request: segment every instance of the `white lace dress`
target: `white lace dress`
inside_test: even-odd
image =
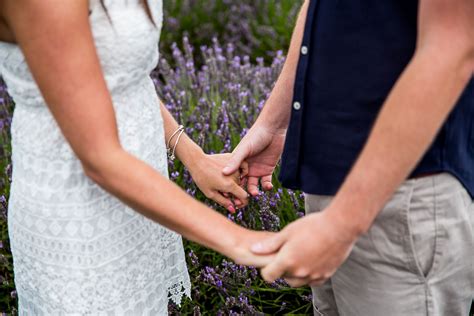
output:
[[[190,295],[190,283],[180,236],[142,216],[106,192],[86,177],[80,163],[63,136],[48,109],[30,73],[20,50],[16,45],[0,43],[0,71],[16,104],[12,125],[13,177],[10,196],[8,226],[14,262],[15,281],[19,300],[19,313],[30,315],[167,315],[168,298],[179,304],[184,294]],[[105,1],[110,21],[98,0],[90,0],[90,21],[103,70],[114,104],[121,143],[125,149],[167,176],[167,161],[163,125],[157,96],[149,73],[156,67],[159,55],[158,44],[162,22],[162,0],[148,0],[155,24],[152,24],[139,0],[115,0]]]

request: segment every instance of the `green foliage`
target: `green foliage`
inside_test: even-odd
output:
[[[284,63],[283,55],[277,55],[268,67],[261,62],[257,64],[250,63],[250,59],[234,55],[235,48],[231,43],[222,48],[216,40],[210,48],[201,48],[200,55],[204,65],[199,69],[195,68],[196,55],[186,37],[183,42],[184,52],[174,46],[172,52],[173,60],[163,60],[154,76],[158,92],[173,115],[186,127],[186,132],[208,153],[229,152],[237,145],[241,137],[256,119],[278,76]],[[273,284],[267,284],[260,278],[256,269],[238,266],[228,261],[221,255],[190,242],[185,243],[193,290],[193,301],[186,301],[182,308],[170,307],[173,314],[183,314],[198,313],[214,315],[310,314],[312,310],[308,288],[291,289],[282,279]],[[244,227],[259,230],[277,231],[303,215],[304,207],[301,194],[290,190],[283,190],[275,177],[275,189],[252,199],[250,205],[229,218]],[[192,182],[190,175],[178,161],[170,165],[171,179],[176,182],[191,195],[227,215],[226,211],[204,197]],[[171,68],[169,64],[177,65]]]
[[[11,155],[10,132],[11,115],[13,110],[13,103],[7,95],[2,82],[0,80],[0,311],[7,311],[13,314],[16,310],[16,293],[14,285],[14,281],[12,261],[12,257],[9,244],[7,225],[7,201],[9,194],[11,175],[11,170],[10,159]]]
[[[270,61],[278,50],[287,51],[297,14],[303,1],[299,0],[242,0],[238,1],[230,0],[170,0],[164,2],[165,18],[161,41],[161,50],[166,56],[170,56],[172,43],[181,43],[183,36],[188,36],[193,47],[198,48],[203,45],[210,46],[212,42],[212,37],[216,37],[221,43],[233,43],[239,56],[249,55],[252,60],[262,56],[266,61]]]

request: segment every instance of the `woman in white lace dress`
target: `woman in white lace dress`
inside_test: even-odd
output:
[[[16,104],[12,125],[13,179],[9,204],[9,228],[20,314],[37,315],[89,314],[94,315],[167,315],[168,298],[179,304],[183,295],[191,293],[180,234],[220,252],[244,264],[264,265],[270,258],[254,256],[246,249],[265,235],[243,229],[190,197],[167,179],[166,141],[179,126],[159,102],[149,74],[158,63],[158,44],[162,22],[162,0],[150,0],[146,6],[139,0],[73,0],[0,0],[0,71]],[[221,192],[230,193],[245,203],[246,193],[236,183],[235,177],[225,177],[220,173],[228,156],[208,156],[184,134],[176,148],[177,157],[187,166],[201,190],[224,206],[231,208],[229,199]]]

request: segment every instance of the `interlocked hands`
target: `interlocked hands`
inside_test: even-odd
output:
[[[282,276],[291,286],[318,285],[323,283],[334,274],[338,267],[347,259],[358,235],[351,232],[350,226],[331,204],[327,209],[321,212],[309,215],[290,224],[279,233],[257,232],[243,230],[239,232],[238,244],[232,246],[225,254],[234,259],[237,263],[262,267],[261,273],[264,279],[271,283]],[[264,190],[272,190],[272,176],[283,149],[286,131],[279,131],[259,125],[254,125],[236,148],[232,154],[206,155],[199,157],[196,166],[190,171],[194,181],[205,195],[234,213],[236,209],[247,205],[249,194],[255,196],[259,194],[259,186]]]
[[[309,215],[290,224],[277,234],[269,234],[255,241],[249,248],[252,253],[266,258],[264,267],[261,260],[256,265],[263,266],[261,272],[264,279],[270,282],[282,277],[292,286],[296,287],[308,284],[313,285],[320,285],[333,275],[339,266],[347,259],[358,235],[352,232],[349,225],[330,204],[327,209],[319,213]],[[286,131],[276,131],[257,125],[252,128],[235,149],[227,165],[223,170],[224,175],[230,175],[237,171],[244,161],[247,161],[245,177],[247,181],[247,191],[254,196],[259,193],[258,187],[259,183],[264,190],[269,190],[273,188],[271,181],[273,172],[280,158],[283,148]]]

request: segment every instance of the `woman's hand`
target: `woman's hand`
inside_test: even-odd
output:
[[[230,258],[236,263],[241,265],[254,266],[260,268],[262,268],[270,264],[276,256],[276,254],[272,254],[258,255],[250,250],[253,244],[262,242],[271,238],[277,233],[273,233],[264,231],[255,231],[246,229],[239,227],[237,234],[238,235],[230,240],[234,240],[233,244],[225,246],[223,249],[219,249],[219,251]]]
[[[238,208],[242,207],[248,204],[248,193],[240,186],[241,178],[245,176],[247,172],[247,164],[244,162],[239,170],[227,176],[222,173],[222,169],[227,165],[232,155],[230,154],[219,154],[211,155],[203,154],[196,158],[192,165],[188,167],[194,181],[201,191],[209,198],[215,201],[224,207],[232,213]]]
[[[241,177],[246,176],[248,171],[247,164],[242,158],[241,164],[234,163],[235,170],[224,175],[222,170],[230,162],[231,154],[206,155],[203,151],[185,132],[181,136],[178,144],[176,144],[177,140],[175,136],[171,145],[176,151],[176,156],[186,167],[190,172],[194,181],[202,192],[209,198],[217,202],[231,212],[234,213],[237,207],[244,207],[248,202],[248,195],[246,191],[240,187]],[[178,124],[163,104],[161,102],[160,107],[165,127],[166,139],[168,143],[178,128]]]

